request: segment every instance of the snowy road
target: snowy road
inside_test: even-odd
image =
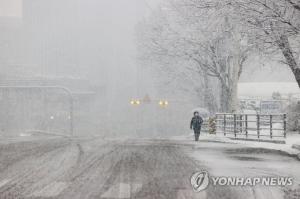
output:
[[[0,199],[57,199],[85,199],[118,198],[147,198],[151,199],[160,198],[172,199],[199,198],[217,199],[222,198],[234,199],[261,198],[300,198],[299,192],[300,170],[299,162],[294,158],[280,153],[258,149],[245,149],[242,145],[202,141],[196,145],[192,142],[185,142],[165,140],[116,140],[104,141],[100,139],[71,140],[65,139],[38,139],[33,141],[19,142],[18,141],[6,143],[2,140],[0,144]],[[209,171],[211,175],[233,176],[286,175],[293,176],[295,181],[294,187],[284,188],[275,188],[258,187],[254,189],[247,187],[217,187],[211,186],[201,193],[194,193],[190,184],[190,178],[193,173],[202,169]]]

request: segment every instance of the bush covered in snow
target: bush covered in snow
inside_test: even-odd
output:
[[[293,131],[299,131],[300,133],[300,101],[292,103],[287,107],[288,119],[288,130]]]

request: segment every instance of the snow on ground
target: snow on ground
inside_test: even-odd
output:
[[[298,185],[300,184],[299,161],[294,157],[300,153],[300,150],[292,149],[292,144],[296,143],[300,143],[300,135],[293,135],[286,139],[287,144],[278,144],[262,142],[244,141],[240,141],[232,140],[221,135],[216,135],[202,134],[200,138],[200,142],[193,141],[193,134],[188,135],[173,137],[176,142],[180,142],[194,146],[187,152],[193,158],[201,162],[204,168],[208,168],[209,173],[214,176],[238,176],[242,177],[273,176],[289,176],[293,178],[295,184],[290,188],[297,190],[299,189]],[[280,190],[275,187],[256,187],[255,191],[262,192],[263,195],[256,198],[267,198],[263,196],[269,196],[268,198],[288,198],[281,195],[288,192]]]
[[[285,152],[291,155],[300,155],[300,150],[298,150],[291,147],[296,144],[300,146],[300,134],[287,133],[289,134],[285,140],[286,144],[281,144],[265,142],[248,141],[244,140],[233,140],[220,134],[216,135],[204,134],[203,132],[198,140],[203,141],[219,142],[226,143],[232,143],[242,145],[245,147],[262,148],[281,151]],[[174,140],[188,142],[190,142],[194,140],[194,136],[192,133],[188,135],[179,136],[175,136],[170,139]],[[195,144],[199,144],[196,141]]]

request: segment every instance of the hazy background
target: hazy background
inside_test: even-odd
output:
[[[139,64],[137,60],[136,43],[136,25],[151,13],[151,10],[157,6],[160,0],[42,0],[0,0],[0,84],[5,85],[16,86],[49,85],[64,86],[71,90],[76,99],[75,124],[76,131],[82,133],[102,134],[137,133],[139,128],[140,134],[157,134],[168,125],[170,129],[169,133],[181,133],[188,125],[192,109],[198,105],[181,100],[187,96],[166,96],[161,92],[156,92],[162,88],[156,88],[148,69]],[[272,73],[272,67],[276,67],[276,62],[266,62],[256,58],[249,60],[242,76],[242,81],[293,81],[293,77],[287,68],[279,74]],[[143,99],[147,94],[152,100],[167,99],[173,101],[168,110],[163,111],[154,104],[137,110],[130,105],[130,99]],[[46,119],[41,119],[35,128],[49,127],[55,122],[48,120],[55,114],[62,116],[52,106],[45,115]],[[37,103],[39,99],[38,94],[32,94],[30,99],[27,94],[13,93],[17,100],[27,107],[28,103]],[[8,108],[4,114],[8,115],[10,105],[4,104],[2,109]],[[23,110],[23,118],[33,111],[29,110]],[[16,109],[11,116],[17,115],[20,109]],[[12,127],[2,127],[2,132]],[[176,128],[169,123],[168,122],[176,123]],[[23,127],[19,127],[16,131],[21,131]],[[57,98],[52,101],[62,102]],[[24,124],[31,123],[24,120]],[[267,64],[269,67],[260,67]]]
[[[157,5],[157,1],[131,0],[12,0],[0,0],[0,65],[1,69],[0,80],[2,85],[15,86],[63,86],[69,88],[77,100],[75,106],[79,110],[75,110],[75,125],[80,132],[87,128],[88,133],[119,133],[119,130],[123,133],[136,131],[138,121],[136,119],[141,112],[137,113],[130,105],[130,99],[142,99],[147,93],[152,98],[156,98],[150,75],[149,77],[146,72],[141,71],[141,67],[137,63],[136,56],[135,25],[148,15],[152,8]],[[34,103],[28,99],[28,94],[22,94],[12,93],[17,98],[22,98],[23,104]],[[38,99],[37,94],[30,94],[31,98]],[[48,113],[47,119],[52,118],[53,113]],[[18,109],[10,116],[17,115]],[[3,131],[12,127],[7,126]],[[50,120],[45,126],[50,125]],[[31,109],[23,112],[31,112]],[[21,126],[18,131],[22,130]]]

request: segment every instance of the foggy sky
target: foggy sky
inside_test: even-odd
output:
[[[22,0],[0,0],[0,18],[1,16],[12,17],[21,17],[22,15]]]
[[[30,26],[36,26],[28,31],[28,36],[24,35],[25,43],[19,42],[20,45],[24,45],[26,50],[22,50],[23,47],[17,47],[16,54],[20,57],[24,57],[17,62],[18,58],[12,56],[12,65],[31,65],[37,63],[37,67],[28,68],[28,71],[20,71],[20,73],[29,74],[31,70],[38,75],[47,76],[61,76],[72,75],[90,79],[97,82],[104,83],[108,83],[108,87],[112,90],[120,88],[130,89],[129,87],[136,86],[137,76],[135,30],[136,23],[143,19],[156,4],[157,0],[145,1],[147,0],[90,0],[84,1],[76,0],[72,1],[64,0],[61,4],[61,10],[58,6],[60,1],[28,1],[33,7],[27,7],[22,9],[22,0],[0,0],[0,17],[11,18],[26,18],[31,10],[37,14],[31,14],[33,18]],[[32,53],[28,55],[27,52],[34,52],[35,44],[37,39],[48,42],[44,50],[50,52],[50,56],[44,57]],[[80,18],[74,18],[72,21],[79,26],[79,29],[72,29],[67,18],[73,17],[76,12],[80,12]],[[64,56],[63,60],[69,60],[69,66],[73,65],[73,69],[69,69],[55,58]],[[77,56],[68,49],[76,46],[77,44],[80,50],[86,52]],[[12,66],[7,66],[13,75],[18,69],[14,70]],[[49,64],[49,68],[41,66],[40,62]],[[49,6],[49,11],[45,11],[41,6],[45,6]],[[12,42],[18,38],[15,35],[10,37]],[[57,35],[56,30],[63,33],[65,35]],[[63,11],[70,4],[72,7]],[[30,59],[34,61],[23,62]],[[49,35],[49,30],[54,32]],[[15,44],[7,44],[12,47]],[[44,34],[48,36],[44,39]]]

